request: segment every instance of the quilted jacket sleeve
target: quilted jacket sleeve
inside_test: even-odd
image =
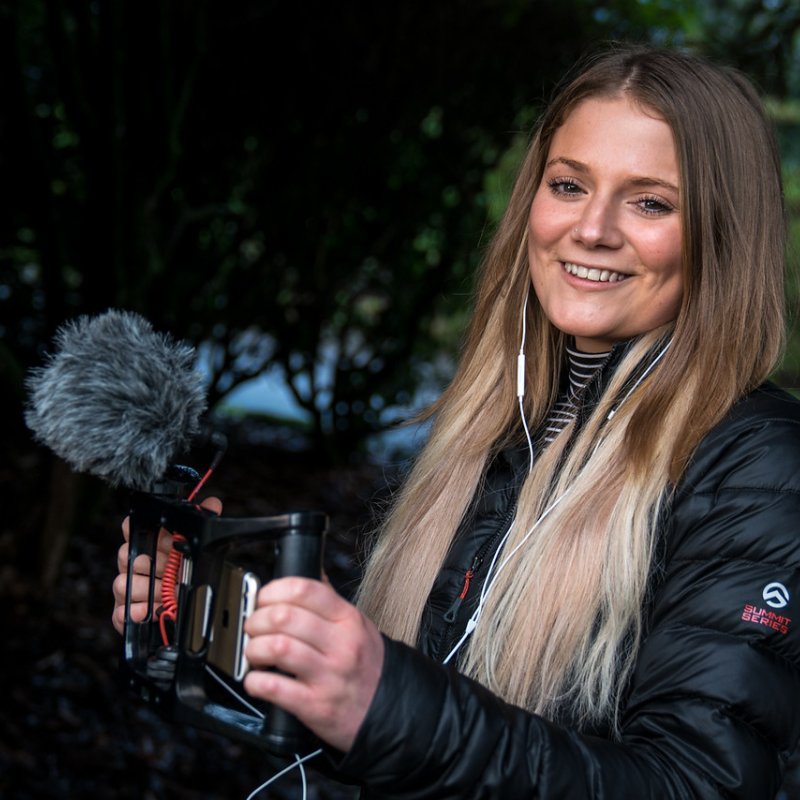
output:
[[[508,705],[476,683],[398,643],[387,640],[385,664],[378,691],[354,745],[338,768],[363,784],[367,797],[408,798],[539,798],[563,800],[570,798],[741,798],[747,800],[774,799],[784,764],[800,737],[800,420],[790,404],[767,395],[741,410],[704,440],[675,498],[664,533],[665,554],[647,617],[648,625],[624,709],[621,742],[592,738]]]

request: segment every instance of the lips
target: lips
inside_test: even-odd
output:
[[[608,282],[610,283],[622,281],[629,277],[628,275],[608,269],[591,267],[580,265],[570,262],[562,262],[563,268],[568,274],[584,279],[596,282]]]

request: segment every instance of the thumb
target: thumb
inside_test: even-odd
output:
[[[200,503],[200,506],[218,515],[220,515],[222,511],[223,505],[220,499],[212,496],[205,499]]]

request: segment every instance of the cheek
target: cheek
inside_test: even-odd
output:
[[[535,196],[531,206],[528,231],[529,235],[529,243],[532,249],[549,247],[557,236],[557,221],[547,197],[540,190]]]
[[[570,229],[562,209],[557,206],[549,195],[540,190],[535,196],[532,204],[528,222],[528,247],[529,267],[534,289],[541,302],[545,299],[552,278],[554,274],[553,268],[559,250],[558,246]]]
[[[645,234],[640,231],[631,236],[631,240],[635,243],[640,252],[641,259],[656,273],[661,276],[664,281],[673,281],[678,277],[682,276],[682,254],[680,225],[676,222],[664,228],[652,229]]]
[[[543,250],[546,246],[545,241],[547,233],[547,227],[543,222],[544,216],[539,209],[534,199],[528,221],[528,252],[529,270],[535,291],[539,294],[539,284],[542,272]]]
[[[667,298],[667,311],[669,319],[674,319],[678,316],[682,303],[684,291],[684,284],[682,276],[679,275],[673,280],[670,294]]]
[[[651,262],[655,281],[652,298],[654,310],[663,321],[668,321],[676,318],[682,305],[685,285],[680,248],[665,247],[657,254],[653,253],[654,258],[658,257],[659,260]]]

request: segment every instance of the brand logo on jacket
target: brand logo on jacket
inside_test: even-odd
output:
[[[788,603],[791,595],[783,584],[776,582],[772,582],[765,586],[762,593],[762,597],[767,604],[773,608],[784,608]]]
[[[776,613],[776,612],[750,604],[745,604],[741,617],[742,621],[748,622],[774,630],[784,635],[788,633],[791,622],[791,618]]]
[[[784,635],[788,633],[792,620],[787,616],[779,614],[772,610],[747,603],[744,607],[741,617],[742,621],[766,627]],[[790,593],[783,583],[771,582],[762,589],[762,598],[767,605],[777,609],[786,608],[790,599]]]

